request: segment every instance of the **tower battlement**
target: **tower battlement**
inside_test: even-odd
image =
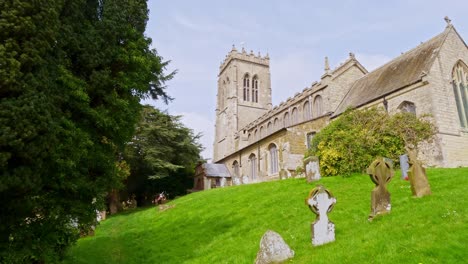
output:
[[[220,74],[221,74],[229,63],[231,61],[236,59],[244,61],[258,64],[266,66],[269,66],[269,59],[270,59],[268,54],[262,57],[262,56],[259,51],[257,55],[256,56],[252,50],[248,54],[244,48],[239,52],[235,47],[234,44],[230,52],[226,55],[225,59],[221,62],[220,69]]]

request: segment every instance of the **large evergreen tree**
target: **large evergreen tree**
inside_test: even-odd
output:
[[[79,235],[72,223],[78,223],[84,230],[94,223],[97,209],[102,208],[104,197],[109,190],[118,187],[126,173],[119,154],[123,151],[125,143],[131,138],[141,107],[138,100],[150,96],[155,99],[169,100],[164,90],[164,82],[173,76],[162,73],[166,65],[156,51],[149,48],[151,40],[144,36],[148,13],[146,1],[142,0],[5,0],[0,2],[0,194],[2,204],[0,211],[0,263],[28,263],[55,262]]]

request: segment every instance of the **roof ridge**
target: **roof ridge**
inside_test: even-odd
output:
[[[363,83],[372,82],[381,78],[379,77],[395,67],[399,67],[402,63],[405,64],[405,61],[414,61],[414,56],[420,57],[419,53],[431,47],[433,54],[439,54],[440,50],[453,26],[449,25],[444,31],[404,53],[384,64],[358,79],[353,83],[348,91],[336,108],[332,116],[332,118],[337,116],[344,111],[345,104],[349,104],[349,96],[357,90]],[[426,64],[423,68],[419,68],[423,71],[429,71],[434,63],[436,56],[432,56],[426,60]],[[406,82],[412,82],[422,79],[419,72],[417,77],[411,80],[406,80]],[[352,103],[351,103],[350,107],[358,107]],[[376,89],[380,90],[382,89],[377,87]]]
[[[411,53],[416,51],[430,44],[431,42],[445,34],[444,39],[440,45],[439,48],[444,43],[449,31],[449,27],[446,27],[446,29],[440,33],[426,41],[407,51],[401,54],[387,62],[358,79],[357,81],[362,78],[364,78],[370,74],[371,74],[388,65],[406,56]]]

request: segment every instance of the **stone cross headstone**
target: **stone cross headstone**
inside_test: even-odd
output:
[[[409,163],[408,162],[408,155],[406,154],[399,156],[401,172],[401,179],[407,180],[408,178]]]
[[[318,157],[314,156],[311,156],[304,159],[303,164],[304,166],[306,179],[308,183],[321,179],[320,170]]]
[[[418,160],[414,151],[410,151],[409,154],[410,160],[409,162],[411,166],[408,173],[411,187],[412,194],[417,197],[422,197],[431,194],[431,190],[425,170],[422,165],[422,163]]]
[[[380,214],[384,214],[390,212],[391,208],[390,198],[390,194],[386,187],[387,184],[391,179],[394,175],[393,166],[389,161],[384,158],[379,157],[367,168],[367,172],[371,179],[376,185],[371,194],[371,213],[368,220],[372,220],[376,216]]]
[[[260,244],[260,248],[258,252],[256,257],[255,264],[281,263],[289,259],[294,257],[294,251],[288,246],[280,235],[274,231],[268,230],[262,237]]]
[[[327,243],[335,241],[335,227],[334,223],[329,220],[327,213],[331,212],[335,203],[336,203],[336,198],[332,195],[330,191],[326,190],[322,185],[318,185],[317,187],[312,190],[306,200],[306,203],[309,207],[311,211],[317,215],[316,219],[311,225],[312,243],[315,247]]]

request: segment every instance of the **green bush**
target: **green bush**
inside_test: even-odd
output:
[[[375,157],[380,156],[387,157],[397,161],[399,156],[405,153],[407,149],[415,149],[422,142],[432,140],[435,133],[435,128],[426,115],[418,117],[410,113],[399,113],[392,115],[387,114],[384,110],[375,108],[360,110],[353,110],[349,109],[343,114],[318,133],[312,140],[312,147],[306,154],[306,156],[317,156],[319,157],[322,174],[326,176],[345,175],[355,172],[362,172],[372,162]]]

